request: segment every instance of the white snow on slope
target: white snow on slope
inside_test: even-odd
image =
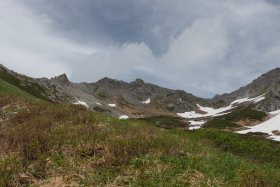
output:
[[[140,103],[144,104],[148,104],[152,101],[151,100],[149,97],[146,101],[143,101]]]
[[[189,130],[193,130],[201,128],[201,126],[207,121],[200,120],[202,121],[198,121],[190,120],[189,123],[190,121],[190,125]]]
[[[272,115],[275,115],[280,113],[280,110],[275,110],[277,111],[268,112]]]
[[[121,119],[128,119],[130,117],[126,115],[122,115],[118,118]]]
[[[280,136],[277,136],[272,133],[272,131],[280,131],[280,114],[277,114],[276,116],[266,121],[265,122],[255,126],[251,127],[246,127],[250,129],[239,131],[237,131],[237,133],[242,134],[246,134],[250,132],[260,132],[269,134],[271,136],[268,138],[278,141],[280,141]]]
[[[210,117],[219,116],[227,114],[228,113],[223,113],[231,109],[236,108],[231,105],[226,107],[225,107],[217,109],[212,108],[208,107],[203,107],[199,105],[196,106],[198,106],[200,111],[206,112],[205,114],[195,113],[197,112],[193,111],[182,113],[177,113],[177,115],[181,116],[179,117],[188,118],[197,118]]]
[[[89,108],[88,104],[86,102],[82,101],[78,101],[74,103],[73,104],[77,105],[81,105],[87,108]]]
[[[100,106],[102,105],[102,104],[98,102],[95,103]]]
[[[195,121],[191,120],[189,121],[191,126],[195,126],[202,125],[207,121],[200,120],[202,121]]]
[[[196,130],[201,128],[201,126],[192,126],[194,127],[189,127],[189,130]]]
[[[232,102],[231,105],[236,104],[238,104],[246,102],[252,102],[257,103],[263,100],[264,99],[266,98],[264,96],[267,94],[265,93],[257,97],[253,98],[248,98],[238,99]]]
[[[108,104],[108,106],[112,107],[116,107],[116,104]]]
[[[180,117],[187,118],[195,118],[212,117],[224,115],[229,113],[228,111],[235,108],[236,106],[234,105],[239,104],[246,102],[252,102],[256,103],[261,101],[261,100],[265,99],[264,94],[263,95],[253,98],[248,98],[238,99],[234,101],[228,106],[217,109],[216,109],[209,107],[204,107],[197,104],[197,105],[199,108],[199,110],[205,112],[205,114],[195,113],[197,112],[193,111],[182,113],[177,113]]]

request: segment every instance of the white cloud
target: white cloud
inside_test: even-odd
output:
[[[38,77],[45,76],[50,77],[64,72],[71,73],[71,64],[92,53],[94,49],[80,45],[60,36],[56,36],[51,30],[51,21],[45,16],[33,14],[27,7],[25,7],[13,0],[0,2],[0,37],[1,41],[0,46],[0,62],[9,67],[17,71],[28,74],[28,75]]]

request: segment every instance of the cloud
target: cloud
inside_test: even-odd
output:
[[[0,62],[9,67],[17,71],[33,76],[38,77],[45,76],[50,77],[64,72],[71,73],[71,63],[72,63],[94,52],[94,49],[78,44],[60,36],[58,36],[50,30],[50,26],[53,20],[49,20],[47,16],[32,14],[30,10],[27,7],[21,6],[14,0],[0,1],[0,39],[1,37],[0,49],[1,53],[0,58]]]
[[[105,76],[130,81],[139,77],[147,81],[167,87],[186,90],[200,96],[209,97],[219,93],[228,92],[246,84],[261,74],[279,65],[280,53],[280,24],[278,20],[280,16],[280,8],[277,2],[272,0],[208,0],[192,0],[188,1],[180,0],[171,1],[165,0],[144,0],[140,1],[122,0],[111,1],[87,0],[82,1],[68,0],[13,0],[1,2],[0,15],[0,36],[1,40],[0,49],[1,53],[0,60],[17,70],[35,76],[49,76],[66,71],[74,81],[95,81]],[[17,32],[19,28],[21,32]]]

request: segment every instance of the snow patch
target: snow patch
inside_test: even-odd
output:
[[[140,102],[143,104],[148,104],[152,101],[151,100],[149,97],[147,100]]]
[[[116,104],[108,104],[108,106],[112,107],[116,107]]]
[[[128,119],[130,117],[126,115],[122,115],[118,118],[121,119]]]
[[[192,126],[194,127],[189,127],[189,130],[196,130],[201,128],[201,126]]]
[[[86,102],[82,101],[78,101],[72,104],[78,105],[85,106],[83,107],[89,108],[88,104]]]
[[[279,141],[280,143],[280,136],[277,136],[273,135],[268,138],[275,141]]]
[[[223,113],[231,109],[236,108],[231,105],[226,107],[225,107],[217,109],[216,109],[209,107],[203,107],[199,105],[197,105],[199,108],[199,110],[205,112],[205,114],[195,113],[197,112],[193,111],[182,113],[177,113],[177,115],[181,116],[179,117],[188,118],[197,118],[210,117],[219,116],[227,114],[228,113]]]
[[[200,127],[207,121],[200,120],[202,121],[197,121],[191,120],[189,121],[190,125],[189,130],[194,130],[202,128]]]
[[[237,131],[237,133],[242,134],[246,134],[250,132],[260,132],[270,134],[269,139],[274,139],[272,140],[280,141],[280,136],[277,136],[272,133],[272,131],[280,131],[280,114],[277,114],[276,116],[270,119],[265,122],[260,124],[253,127],[246,127],[250,129],[239,131]]]
[[[235,104],[240,104],[246,102],[252,102],[256,103],[262,101],[264,98],[265,100],[264,94],[254,98],[248,98],[238,99],[234,101],[228,106],[217,109],[215,109],[210,107],[206,107],[200,106],[198,103],[197,105],[199,108],[199,110],[205,112],[205,114],[195,113],[197,112],[193,111],[182,113],[177,113],[178,116],[185,118],[199,118],[210,117],[221,116],[229,113],[228,111],[232,109],[236,108]]]
[[[98,102],[95,103],[100,106],[102,105],[102,104]]]
[[[266,98],[264,96],[267,94],[265,93],[257,97],[253,98],[248,98],[238,99],[232,102],[231,105],[236,104],[238,104],[246,102],[252,102],[257,103],[263,100],[264,99]]]
[[[200,121],[195,121],[191,120],[189,121],[191,126],[195,126],[202,125],[207,121],[202,120]]]
[[[280,110],[276,110],[276,111],[269,112],[269,114],[274,115],[279,114],[280,112]]]

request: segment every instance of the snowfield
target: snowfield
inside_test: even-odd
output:
[[[146,101],[143,101],[140,103],[144,104],[148,104],[152,101],[151,100],[149,97]]]
[[[86,102],[82,101],[78,101],[72,104],[78,105],[85,106],[83,107],[89,108],[88,104]]]
[[[234,101],[228,106],[217,109],[215,109],[210,107],[206,107],[200,106],[198,103],[197,105],[199,108],[199,110],[205,112],[205,114],[195,113],[197,112],[193,111],[182,113],[177,113],[178,116],[185,118],[197,118],[210,117],[221,116],[229,113],[228,111],[232,109],[236,108],[235,104],[240,104],[246,102],[252,102],[256,103],[262,101],[264,98],[265,100],[265,94],[264,94],[254,98],[248,98],[238,99]]]
[[[108,104],[108,106],[112,107],[116,107],[116,104]]]
[[[122,115],[118,118],[121,119],[129,119],[129,116],[126,115]]]
[[[259,132],[266,133],[270,135],[269,138],[270,139],[277,141],[280,141],[280,136],[277,136],[272,133],[272,131],[280,131],[280,113],[279,113],[274,117],[273,117],[265,122],[255,126],[251,127],[249,127],[245,126],[250,129],[239,131],[237,131],[237,133],[242,134],[246,134],[250,132]],[[272,113],[274,113],[273,111]]]

